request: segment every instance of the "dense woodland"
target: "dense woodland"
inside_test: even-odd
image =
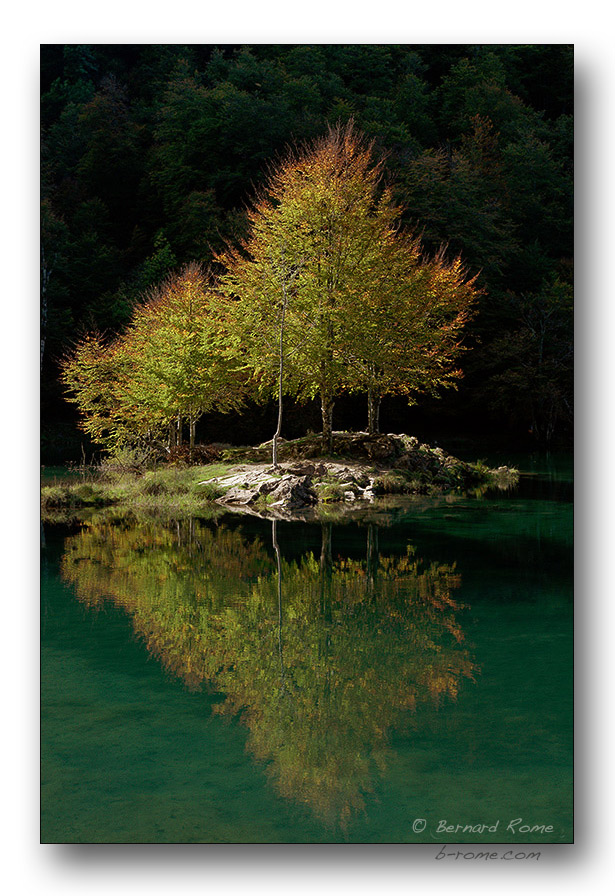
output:
[[[405,396],[383,397],[381,424],[386,431],[405,431],[455,447],[464,439],[486,446],[550,447],[569,443],[572,431],[573,137],[573,52],[569,46],[368,46],[158,46],[154,45],[48,46],[41,50],[41,371],[43,462],[57,462],[92,453],[97,445],[80,432],[60,378],[60,362],[79,340],[95,331],[111,342],[130,328],[148,295],[169,275],[194,262],[215,275],[230,246],[249,245],[253,200],[292,147],[322,137],[328,129],[351,121],[371,145],[383,186],[400,210],[402,226],[417,235],[432,258],[444,244],[448,260],[460,258],[476,290],[476,309],[465,327],[462,380],[439,396],[427,394],[410,409]],[[277,413],[274,397],[264,404],[250,397],[238,411],[212,410],[197,421],[197,441],[252,442],[272,437]],[[285,410],[284,437],[321,429],[320,403],[305,392]],[[335,428],[366,428],[365,398],[349,391],[335,400]]]

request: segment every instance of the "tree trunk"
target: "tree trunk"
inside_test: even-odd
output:
[[[332,421],[333,415],[334,402],[330,395],[326,393],[321,393],[322,432],[322,436],[323,450],[327,453],[331,453],[333,449],[333,425]]]
[[[374,388],[370,386],[368,390],[368,433],[371,435],[379,432],[379,416],[381,397]]]
[[[283,386],[284,364],[284,332],[285,318],[288,301],[285,285],[283,283],[283,299],[280,322],[279,347],[278,395],[278,416],[277,427],[273,437],[272,450],[272,462],[274,469],[278,469],[278,442],[281,432],[283,409]]]
[[[182,429],[183,425],[182,416],[178,414],[177,421],[177,446],[180,447],[182,446]]]
[[[191,415],[189,419],[189,453],[190,459],[192,459],[192,455],[195,444],[195,433],[196,421],[195,417]]]
[[[278,401],[278,418],[277,427],[273,437],[272,450],[272,462],[274,469],[278,469],[278,442],[281,432],[283,406],[282,393],[282,384],[281,373],[280,375]]]

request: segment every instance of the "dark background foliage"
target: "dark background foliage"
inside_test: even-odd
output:
[[[74,412],[64,400],[58,378],[58,360],[78,336],[94,326],[111,333],[123,328],[140,293],[177,266],[194,259],[208,263],[223,243],[245,234],[245,205],[288,145],[322,134],[330,124],[352,118],[386,160],[386,171],[404,208],[405,223],[421,232],[428,249],[447,243],[450,254],[459,252],[486,292],[466,340],[473,350],[464,356],[465,376],[458,390],[409,409],[403,400],[384,401],[381,419],[386,430],[410,432],[449,447],[543,447],[570,443],[572,430],[573,137],[573,50],[568,45],[265,45],[245,46],[115,45],[44,45],[41,50],[42,460],[48,463],[73,459],[93,449],[79,433]],[[200,439],[243,442],[272,436],[274,410],[253,406],[240,419],[212,415],[200,421]],[[284,434],[289,437],[320,427],[317,407],[290,408]],[[365,403],[354,397],[336,403],[336,428],[365,426]]]

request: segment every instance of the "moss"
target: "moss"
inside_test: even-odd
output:
[[[254,503],[257,508],[264,508],[270,506],[276,502],[276,497],[271,494],[260,494]]]
[[[326,503],[332,503],[339,502],[344,500],[344,486],[335,480],[325,479],[315,484],[315,489],[319,502]]]
[[[410,493],[414,491],[419,482],[418,477],[410,475],[402,471],[391,471],[382,473],[374,479],[373,489],[376,494],[399,494]]]
[[[43,509],[54,508],[99,507],[114,503],[117,499],[117,495],[106,487],[87,482],[79,482],[71,485],[54,486],[44,487],[41,491],[41,504]]]

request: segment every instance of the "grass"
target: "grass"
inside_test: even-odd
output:
[[[128,506],[137,511],[162,512],[172,511],[197,512],[205,504],[213,501],[223,493],[214,483],[200,481],[216,478],[228,472],[230,465],[217,463],[212,465],[185,467],[172,466],[143,472],[112,470],[102,470],[91,473],[74,483],[45,486],[41,488],[41,504],[43,512],[61,509],[68,510],[79,508],[100,508],[108,506]]]

